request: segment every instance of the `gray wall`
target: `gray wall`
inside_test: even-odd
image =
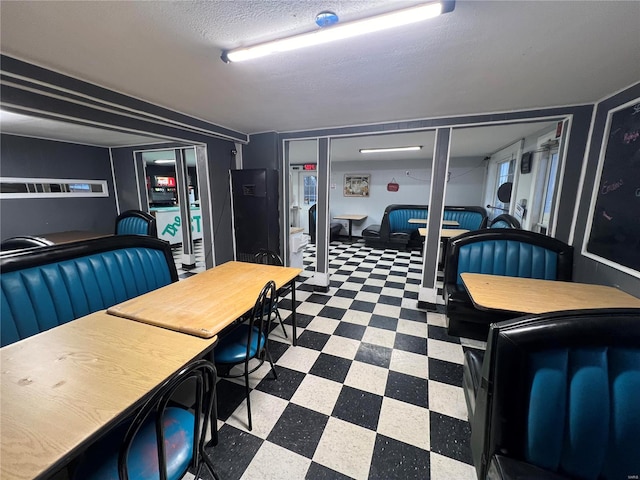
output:
[[[72,230],[85,230],[103,233],[112,233],[117,215],[108,149],[69,143],[2,134],[0,140],[3,177],[25,177],[106,180],[109,191],[109,197],[81,198],[62,198],[4,199],[0,203],[0,235],[2,239],[18,235],[33,235]]]
[[[211,187],[213,224],[214,231],[216,264],[220,264],[234,259],[231,203],[229,177],[229,171],[235,168],[235,156],[231,153],[235,148],[234,142],[213,139],[206,142],[209,170],[209,182]]]
[[[265,133],[250,135],[250,142],[243,147],[243,169],[262,168],[281,170],[280,166],[279,137],[277,133],[273,132]]]
[[[592,192],[595,187],[597,169],[607,116],[609,110],[627,102],[640,98],[640,83],[625,90],[598,103],[596,107],[596,113],[587,161],[585,179],[580,200],[573,245],[575,249],[575,257],[574,280],[579,282],[603,284],[616,286],[636,296],[640,296],[640,279],[592,259],[586,257],[581,253],[583,240],[588,233],[586,231]],[[636,213],[640,219],[640,212]],[[640,251],[635,253],[640,256]]]

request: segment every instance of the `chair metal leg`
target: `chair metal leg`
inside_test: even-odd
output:
[[[211,473],[215,480],[220,480],[220,478],[214,468],[213,463],[206,453],[203,453],[204,461],[210,473]],[[194,478],[198,479],[201,477],[198,475]]]
[[[250,408],[250,389],[249,385],[248,366],[248,360],[245,364],[245,386],[247,406],[248,416],[248,430],[251,431],[252,429],[251,406]]]
[[[287,333],[285,329],[284,323],[277,307],[276,307],[275,311],[277,319],[278,319],[281,325],[285,338],[289,338],[288,337]]]
[[[271,370],[275,379],[277,380],[277,375],[274,364],[272,360],[272,358],[268,349],[265,348],[264,351],[267,357],[271,367]]]

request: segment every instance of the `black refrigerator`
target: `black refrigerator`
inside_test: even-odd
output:
[[[237,261],[252,261],[255,254],[262,250],[269,250],[280,254],[278,195],[279,189],[279,179],[277,170],[265,169],[245,169],[243,170],[231,170],[231,180],[236,256]]]

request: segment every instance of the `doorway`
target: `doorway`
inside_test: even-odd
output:
[[[198,268],[204,269],[203,218],[200,208],[200,189],[197,172],[195,147],[187,148],[155,150],[141,152],[149,213],[157,219],[158,238],[170,243],[177,267],[190,270]],[[183,225],[190,225],[189,232]],[[179,173],[182,166],[184,174]],[[177,151],[181,158],[177,159]]]

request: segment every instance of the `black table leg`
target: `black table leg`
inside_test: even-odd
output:
[[[349,242],[352,243],[352,220],[350,219],[348,220],[349,228]]]
[[[296,281],[294,278],[291,282],[291,286],[292,308],[292,319],[293,337],[292,342],[293,346],[297,346],[297,330],[296,307],[296,297],[295,293],[296,289]]]

